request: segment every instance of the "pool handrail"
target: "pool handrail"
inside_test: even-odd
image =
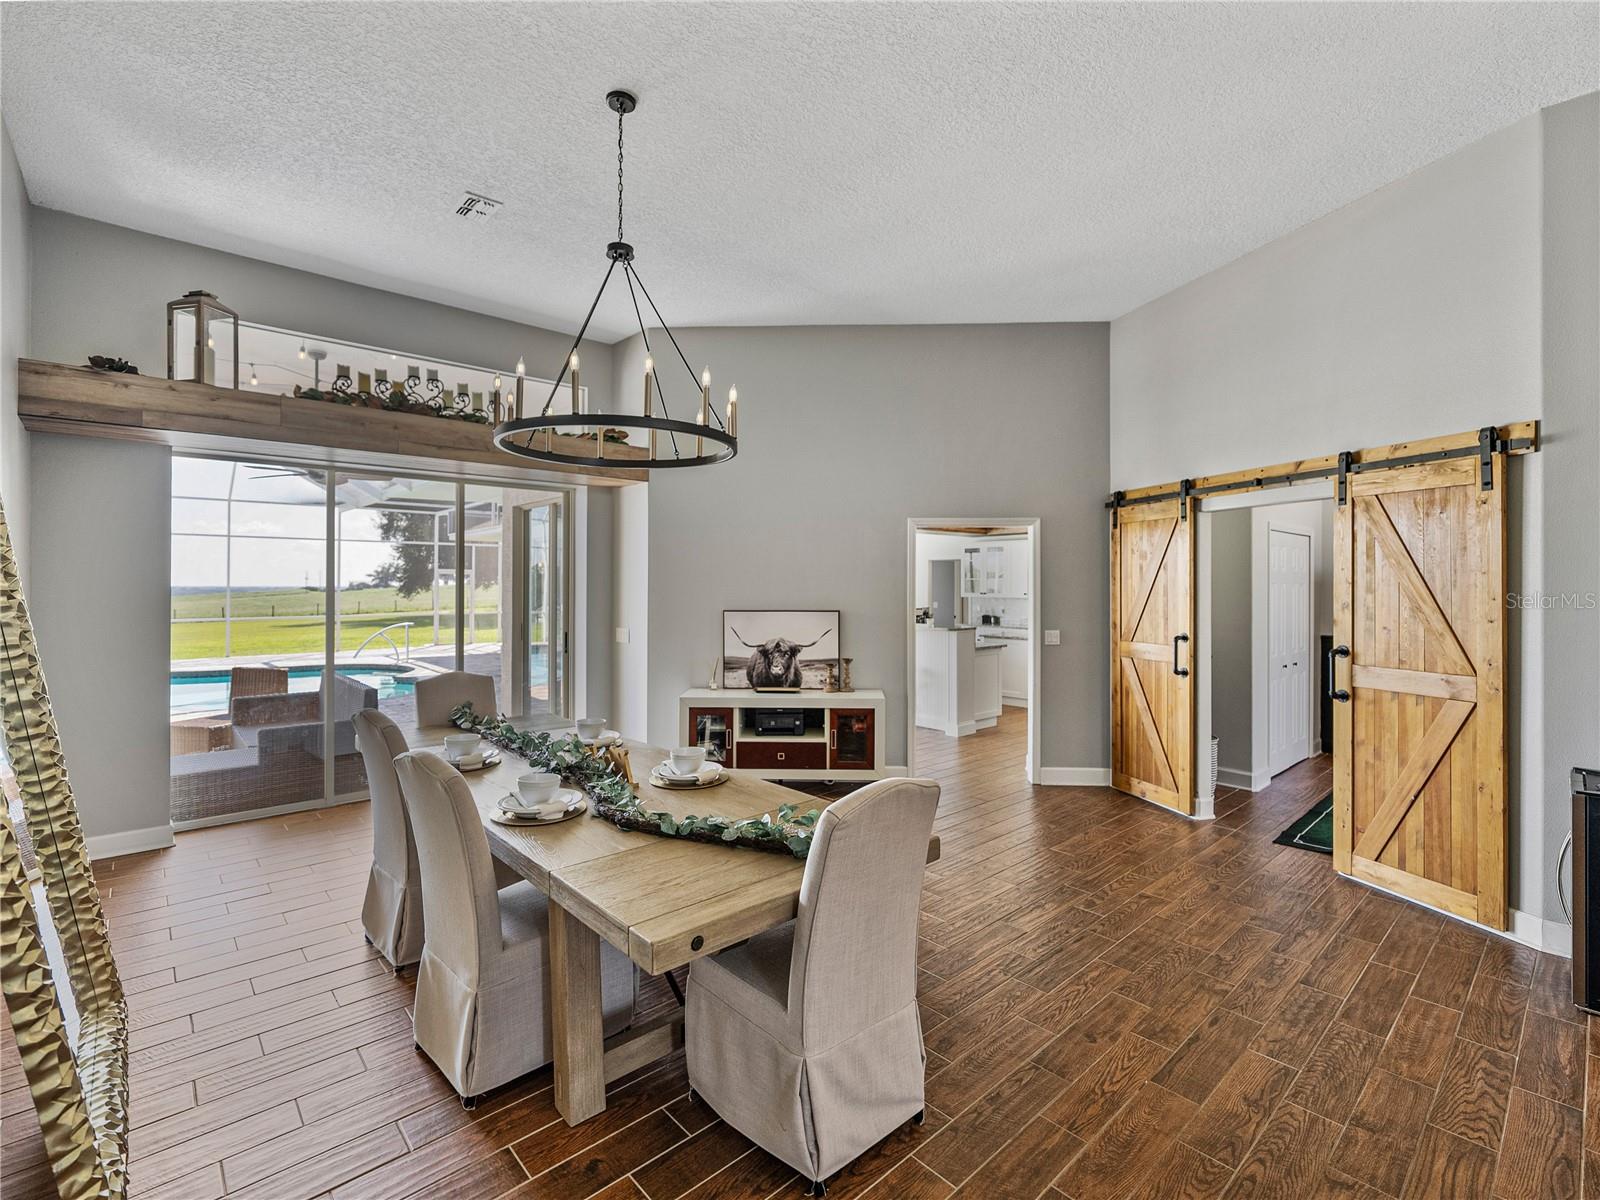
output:
[[[393,658],[396,663],[409,662],[410,650],[410,628],[416,623],[412,621],[403,621],[389,624],[378,630],[365,639],[352,655],[353,660],[373,641],[380,637],[390,645]],[[405,645],[404,658],[401,657],[400,648],[388,634],[391,629],[405,628]]]

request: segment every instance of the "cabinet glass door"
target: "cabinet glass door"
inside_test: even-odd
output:
[[[874,712],[869,709],[857,710],[830,710],[830,767],[837,769],[872,770],[875,765]]]
[[[691,744],[706,748],[708,759],[729,767],[734,766],[733,755],[733,709],[690,709],[690,728]]]
[[[1007,594],[1006,587],[1007,548],[1005,543],[996,543],[985,547],[984,556],[985,594],[1000,595]]]
[[[983,589],[982,566],[979,548],[973,547],[964,550],[962,559],[963,573],[961,589],[964,596],[980,595]]]

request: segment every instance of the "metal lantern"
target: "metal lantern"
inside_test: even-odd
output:
[[[238,314],[209,292],[195,290],[167,304],[167,373],[169,379],[195,381],[217,385],[218,350],[231,360],[232,388],[239,388],[239,347]]]

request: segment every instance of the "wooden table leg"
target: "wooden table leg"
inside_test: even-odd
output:
[[[600,936],[551,899],[548,906],[549,920],[555,1105],[568,1124],[573,1126],[602,1112],[605,1107],[604,1055],[600,955]]]

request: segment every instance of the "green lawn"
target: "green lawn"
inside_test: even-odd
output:
[[[323,593],[285,588],[279,591],[234,593],[233,616],[269,618],[233,621],[231,646],[225,647],[221,592],[173,596],[173,613],[184,618],[216,618],[171,623],[171,659],[175,661],[232,656],[315,653],[324,647]],[[340,592],[339,651],[354,651],[369,635],[398,620],[415,621],[410,640],[414,649],[433,643],[433,617],[425,596],[399,597],[393,589],[366,588]],[[475,642],[499,642],[498,588],[478,589]],[[439,641],[447,646],[454,643],[453,613],[440,616]],[[368,653],[387,654],[388,645],[381,638],[368,648]],[[396,644],[404,648],[404,630],[390,632]]]
[[[285,588],[266,590],[234,591],[232,599],[233,617],[319,615],[323,612],[325,597],[322,589]],[[377,613],[396,614],[393,619],[431,609],[431,595],[425,592],[403,597],[395,588],[347,588],[339,592],[339,608],[343,615]],[[182,594],[171,597],[171,615],[175,618],[222,617],[224,609],[225,594],[220,591]],[[497,609],[499,601],[498,585],[477,588],[477,608],[480,615]],[[451,599],[450,590],[442,588],[441,600]]]

